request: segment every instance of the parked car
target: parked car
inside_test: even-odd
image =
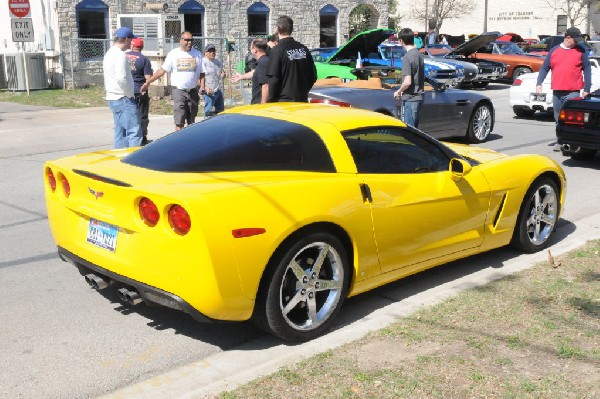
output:
[[[530,44],[527,49],[527,53],[545,56],[549,51],[549,50],[557,45],[560,45],[564,40],[564,35],[552,35],[546,37],[537,43]]]
[[[342,46],[326,62],[315,62],[318,79],[337,77],[347,80],[353,80],[357,77],[351,72],[353,68],[373,65],[394,66],[401,69],[402,62],[401,58],[405,53],[402,47],[394,43],[380,46],[394,31],[386,29],[375,29],[362,32],[353,37],[349,42]],[[438,80],[446,82],[459,81],[463,78],[462,71],[449,65],[438,62],[426,62],[425,69],[425,74]]]
[[[458,63],[426,57],[424,60],[425,76],[438,81],[452,85],[457,85],[461,83],[465,77],[464,66]],[[406,53],[405,49],[401,45],[393,43],[382,43],[377,48],[379,56],[373,54],[369,54],[368,65],[372,65],[391,66],[400,69],[402,68],[402,59]]]
[[[544,57],[526,53],[518,46],[514,42],[500,41],[495,41],[484,46],[477,50],[472,56],[474,58],[501,62],[505,63],[507,67],[507,73],[506,78],[512,82],[521,75],[525,73],[538,72],[544,61]]]
[[[584,98],[576,98],[566,101],[561,109],[556,129],[557,141],[560,146],[562,154],[576,160],[588,160],[592,159],[600,148],[600,92],[596,91]]]
[[[520,75],[513,83],[509,91],[509,103],[517,117],[532,117],[536,111],[553,112],[552,91],[550,85],[552,72],[550,71],[543,82],[541,94],[536,93],[536,85],[539,72],[531,73]],[[591,92],[600,89],[600,57],[590,57],[590,62],[592,66],[592,81]]]
[[[270,333],[287,340],[302,341],[320,336],[332,325],[346,298],[443,263],[510,244],[521,251],[536,252],[549,245],[565,199],[565,173],[555,161],[542,155],[507,156],[487,149],[455,144],[444,144],[394,118],[369,111],[298,103],[278,103],[237,107],[166,136],[144,147],[79,154],[44,163],[43,172],[48,221],[61,258],[72,263],[95,289],[116,290],[121,300],[133,305],[144,302],[186,312],[198,320],[253,321]]]
[[[317,62],[326,62],[338,49],[338,47],[326,47],[324,48],[315,48],[310,50],[312,56],[314,61]]]
[[[377,46],[386,40],[395,33],[393,30],[380,28],[366,31],[360,33],[351,38],[348,42],[339,48],[327,61],[319,62],[315,62],[318,79],[333,77],[337,77],[347,80],[355,80],[356,76],[350,71],[357,66],[357,60],[360,56],[364,65],[369,65],[369,55],[373,54],[378,58],[378,53]]]
[[[426,78],[425,97],[421,110],[419,128],[435,138],[464,137],[469,141],[475,143],[485,142],[494,128],[495,116],[494,107],[490,98],[482,94],[474,92],[449,88],[430,78]],[[309,102],[340,106],[366,109],[393,116],[397,116],[397,109],[393,94],[399,86],[401,79],[401,72],[392,68],[370,67],[355,70],[355,73],[363,79],[344,83],[333,79],[317,81],[309,93]]]
[[[470,70],[465,66],[465,76],[464,83],[471,83],[474,88],[484,88],[492,81],[504,78],[507,73],[507,66],[502,62],[479,59],[471,56],[482,47],[487,45],[495,40],[496,35],[489,34],[487,35],[480,35],[471,40],[460,45],[454,49],[449,46],[441,44],[426,46],[425,50],[428,56],[442,58],[446,62],[460,62],[463,64],[470,64],[474,66],[475,75],[470,77],[471,73],[466,72]]]

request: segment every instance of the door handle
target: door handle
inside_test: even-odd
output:
[[[464,100],[457,100],[456,103],[457,106],[466,106],[470,104],[471,102],[472,101],[466,99]]]
[[[363,202],[367,202],[372,203],[372,200],[371,191],[369,187],[366,183],[361,183],[360,186],[361,193],[363,198]]]

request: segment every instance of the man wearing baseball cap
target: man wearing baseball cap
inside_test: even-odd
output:
[[[211,115],[221,113],[224,109],[224,99],[222,90],[224,74],[222,62],[216,58],[216,48],[214,44],[209,44],[205,47],[204,56],[202,60],[202,68],[205,74],[201,77],[200,84],[200,90],[203,95],[204,103],[204,116],[205,118]]]
[[[552,70],[551,81],[551,88],[553,91],[553,101],[554,119],[558,122],[558,116],[561,108],[565,101],[570,98],[580,96],[585,96],[589,94],[591,86],[591,67],[587,52],[587,46],[579,29],[575,27],[571,27],[566,30],[563,43],[550,49],[540,70],[537,81],[536,90],[538,94],[542,94],[542,84],[549,71]]]
[[[142,131],[142,146],[148,144],[148,137],[147,139],[149,120],[148,116],[149,112],[149,105],[150,99],[147,91],[141,92],[141,86],[152,76],[153,72],[150,60],[145,56],[141,52],[144,46],[144,42],[142,38],[133,38],[131,44],[132,49],[125,54],[129,62],[134,83],[134,93],[140,120],[140,127]]]
[[[123,148],[139,146],[142,140],[139,118],[134,96],[134,84],[128,60],[124,52],[130,48],[132,39],[137,38],[129,27],[121,27],[115,31],[113,44],[104,56],[103,65],[104,82],[106,94],[106,101],[113,114],[114,124],[114,148]]]

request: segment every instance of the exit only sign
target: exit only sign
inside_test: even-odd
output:
[[[11,18],[11,26],[13,42],[34,42],[34,36],[32,18]]]

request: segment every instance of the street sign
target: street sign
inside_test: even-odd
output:
[[[15,17],[20,18],[28,17],[30,13],[30,7],[29,0],[8,0],[10,13]]]
[[[34,42],[34,36],[32,18],[11,18],[11,24],[12,36],[13,42]]]

